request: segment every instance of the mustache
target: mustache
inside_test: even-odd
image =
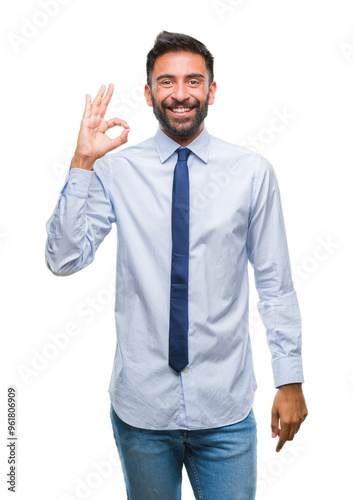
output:
[[[200,103],[197,99],[191,100],[186,100],[180,101],[173,99],[170,101],[166,100],[161,103],[162,107],[162,108],[166,109],[167,108],[172,108],[180,106],[181,107],[189,107],[191,108],[200,107]]]

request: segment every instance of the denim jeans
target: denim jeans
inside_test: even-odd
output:
[[[125,480],[128,500],[181,500],[182,467],[184,463],[196,500],[251,500],[255,499],[257,465],[257,430],[253,409],[244,420],[235,424],[216,428],[196,430],[151,430],[136,428],[122,421],[117,415],[111,405],[111,418],[115,441],[118,449]]]

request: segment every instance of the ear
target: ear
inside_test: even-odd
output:
[[[213,81],[210,86],[209,95],[209,97],[208,104],[211,105],[214,103],[215,99],[215,94],[217,89],[217,85],[215,81]]]
[[[151,95],[151,91],[149,86],[147,85],[149,84],[145,84],[144,93],[144,95],[146,99],[146,101],[149,106],[153,106]]]

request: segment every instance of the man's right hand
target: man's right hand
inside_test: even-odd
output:
[[[92,170],[95,161],[110,151],[127,142],[127,137],[130,129],[127,123],[121,119],[115,118],[106,121],[104,117],[114,89],[113,84],[109,84],[107,92],[105,96],[104,95],[106,88],[103,84],[93,102],[91,102],[91,97],[88,93],[86,96],[86,105],[79,133],[76,150],[70,168],[82,168],[88,170]],[[112,139],[105,135],[106,131],[115,126],[122,126],[124,129],[119,137]]]

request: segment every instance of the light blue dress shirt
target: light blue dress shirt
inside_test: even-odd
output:
[[[258,309],[265,327],[271,355],[275,386],[304,381],[301,358],[301,319],[296,294],[293,285],[279,190],[273,167],[264,157],[243,147],[233,145],[209,135],[205,129],[188,147],[191,151],[188,161],[190,184],[189,321],[189,365],[178,375],[168,366],[169,310],[172,242],[171,237],[171,212],[173,173],[177,160],[177,144],[159,129],[155,136],[139,144],[107,155],[95,162],[93,172],[75,168],[70,170],[55,210],[47,224],[46,263],[56,275],[69,275],[82,269],[91,263],[100,244],[111,229],[113,223],[117,224],[116,300],[115,311],[117,342],[113,368],[108,391],[115,411],[119,417],[130,425],[147,429],[198,429],[224,426],[243,420],[251,409],[257,384],[254,373],[249,333],[248,306],[249,302],[248,259],[254,268],[255,282],[259,296]]]

